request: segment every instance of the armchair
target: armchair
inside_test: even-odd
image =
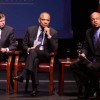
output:
[[[51,52],[53,53],[50,53],[51,57],[50,63],[40,63],[38,68],[39,72],[42,72],[49,73],[49,94],[52,95],[53,94],[54,86],[53,77],[54,79],[54,67],[55,57],[56,53],[55,52]],[[16,51],[15,54],[16,55],[15,59],[14,72],[14,76],[17,76],[18,74],[18,72],[19,68],[23,69],[25,65],[25,62],[19,62],[19,57],[22,52],[23,51]],[[14,93],[17,93],[18,91],[18,82],[16,81],[14,81]],[[29,76],[28,74],[26,78],[25,91],[27,91],[28,90]]]
[[[15,51],[9,51],[8,53],[8,57],[7,61],[1,61],[0,64],[0,70],[3,71],[1,70],[6,70],[7,72],[7,77],[6,90],[9,95],[10,91],[10,85],[12,84],[11,80],[12,82],[11,77],[11,73],[12,63],[12,59],[14,52]],[[12,87],[13,87],[13,86],[12,85]]]

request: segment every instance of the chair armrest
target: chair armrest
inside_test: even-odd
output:
[[[15,55],[18,55],[22,53],[22,50],[16,50],[15,53]]]
[[[8,61],[7,62],[9,67],[11,64],[13,55],[15,51],[16,50],[11,50],[7,52],[9,56],[8,57]]]
[[[16,50],[14,54],[15,54],[15,64],[13,65],[18,66],[19,58],[19,57],[22,52],[22,50]]]
[[[54,56],[58,53],[55,52],[50,52],[50,56]]]
[[[10,50],[6,53],[8,54],[12,54],[16,51],[14,50]],[[0,52],[2,52],[1,49]]]
[[[10,54],[14,54],[15,50],[11,50],[6,53]]]
[[[54,52],[51,52],[50,55],[51,57],[50,62],[50,66],[54,67],[53,66],[55,61],[55,55],[58,53]]]

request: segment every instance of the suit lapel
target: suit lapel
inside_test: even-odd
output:
[[[93,43],[94,38],[94,34],[95,32],[93,28],[91,31],[91,33],[90,31],[88,38],[89,36],[89,42],[91,50],[94,52],[94,41]]]
[[[36,40],[38,29],[37,25],[36,27],[31,29],[30,37],[30,41],[33,46],[34,39],[35,40]]]
[[[36,40],[38,29],[37,27],[35,30],[34,28],[33,35],[33,40]]]

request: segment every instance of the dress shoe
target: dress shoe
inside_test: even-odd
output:
[[[96,100],[100,100],[100,91],[98,91],[95,93],[96,99]]]
[[[22,76],[16,76],[15,78],[14,76],[14,80],[15,80],[22,83],[24,79]]]
[[[96,99],[95,93],[94,95],[92,94],[88,94],[90,95],[84,95],[78,96],[78,100],[97,100],[99,99]]]
[[[32,97],[33,95],[33,97],[37,95],[37,88],[34,88],[34,89],[31,94]]]

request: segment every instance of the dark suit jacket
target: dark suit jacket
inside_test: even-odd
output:
[[[83,50],[86,55],[89,56],[100,56],[100,36],[96,47],[95,49],[94,46],[94,42],[93,44],[94,35],[95,31],[94,28],[90,28],[92,29],[88,29],[86,32],[86,36],[85,41],[83,46]]]
[[[100,62],[100,38],[99,36],[99,40],[95,49],[93,41],[94,37],[95,29],[93,28],[90,29],[89,28],[86,32],[86,36],[85,41],[83,47],[83,51],[86,55],[88,58],[93,58],[91,57],[98,59]]]
[[[13,28],[9,26],[5,26],[2,30],[0,42],[0,48],[9,48],[9,50],[16,49],[16,42],[14,34],[14,29]]]
[[[44,41],[44,50],[47,51],[51,52],[52,51],[57,51],[58,47],[58,42],[57,31],[52,28],[50,28],[50,33],[52,37],[51,39],[48,39],[46,35]],[[33,43],[36,38],[38,30],[38,27],[40,26],[32,26],[28,28],[26,32],[25,36],[23,40],[23,46],[26,51],[28,48],[33,46]]]

